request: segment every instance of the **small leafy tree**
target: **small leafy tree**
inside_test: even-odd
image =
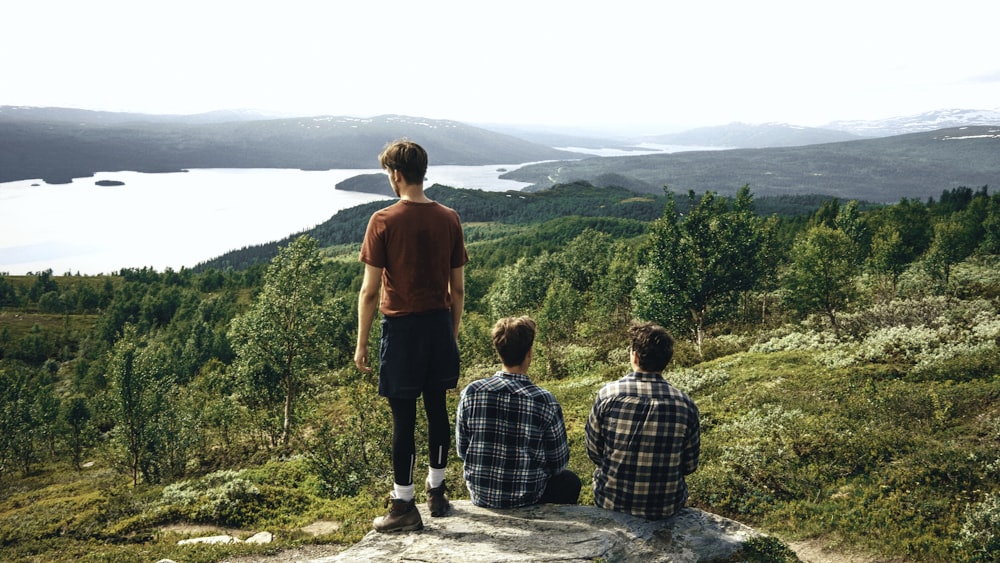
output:
[[[544,300],[556,266],[554,258],[547,252],[533,258],[521,257],[514,265],[502,268],[487,294],[485,298],[489,306],[489,310],[493,319],[525,314],[540,307]]]
[[[883,227],[873,237],[867,263],[869,271],[878,278],[884,281],[883,285],[888,285],[887,298],[895,296],[900,277],[906,269],[911,255],[903,242],[900,234],[896,229],[889,227]]]
[[[986,209],[986,213],[982,223],[983,232],[983,236],[979,247],[979,251],[986,254],[1000,254],[1000,193],[994,193],[984,205]],[[2,298],[0,298],[0,303],[2,303]]]
[[[92,413],[87,403],[86,398],[80,395],[76,395],[69,398],[62,406],[61,416],[62,422],[67,431],[63,437],[70,451],[73,464],[78,471],[82,469],[81,465],[85,449],[92,444],[93,436],[93,428],[91,424]]]
[[[344,354],[350,344],[345,329],[349,309],[343,300],[328,298],[326,273],[316,239],[302,235],[280,251],[267,270],[261,292],[247,312],[233,319],[229,334],[236,356],[233,368],[243,383],[243,399],[263,409],[281,408],[281,427],[278,435],[272,434],[272,445],[280,438],[280,444],[287,445],[291,436],[297,399],[309,388],[311,381]]]
[[[164,398],[171,379],[162,370],[166,363],[160,348],[141,340],[134,325],[129,324],[124,327],[123,335],[114,345],[109,363],[111,386],[110,390],[115,424],[111,434],[111,453],[113,460],[132,480],[133,486],[138,484],[140,477],[149,482],[155,482],[159,477],[157,469],[159,453],[165,440],[170,438],[159,433],[158,422],[165,407]]]
[[[563,279],[556,279],[550,286],[538,315],[539,335],[545,348],[545,356],[548,362],[548,372],[556,377],[562,375],[560,347],[559,343],[572,337],[575,331],[575,325],[584,308],[584,302],[579,292],[573,289],[569,282]]]
[[[947,288],[952,267],[972,254],[978,242],[969,224],[958,220],[940,222],[934,225],[934,238],[925,256],[925,262],[928,273]]]
[[[636,286],[637,259],[631,245],[620,242],[613,246],[611,251],[612,257],[604,276],[597,279],[592,287],[593,302],[586,321],[597,330],[619,335],[632,318],[632,305],[631,298]]]
[[[682,219],[677,212],[673,197],[669,193],[664,215],[653,223],[644,263],[638,271],[634,300],[637,316],[656,321],[672,329],[691,332],[700,351],[706,324],[714,318],[723,318],[736,302],[740,292],[753,289],[764,276],[767,266],[764,262],[766,239],[762,220],[753,212],[752,197],[748,186],[743,186],[731,202],[708,191],[695,206],[693,192],[688,193],[693,205],[687,217]]]
[[[926,206],[918,200],[903,198],[897,204],[874,210],[865,216],[871,233],[890,233],[895,230],[899,235],[899,256],[902,263],[907,264],[911,263],[924,253],[930,245],[933,238],[933,229],[929,213]]]
[[[821,225],[810,229],[796,240],[791,250],[791,264],[783,279],[783,284],[790,307],[801,314],[822,311],[828,318],[835,331],[839,331],[837,312],[846,307],[855,295],[854,286],[855,273],[854,256],[850,238],[840,230]]]
[[[37,441],[34,430],[36,426],[33,409],[35,387],[31,369],[17,362],[0,362],[0,426],[3,430],[0,434],[0,475],[16,466],[20,468],[22,475],[27,475],[38,458]]]
[[[840,208],[834,222],[836,228],[846,234],[850,240],[853,253],[852,260],[856,265],[861,265],[867,257],[870,246],[871,237],[867,224],[863,221],[858,201],[852,200]]]

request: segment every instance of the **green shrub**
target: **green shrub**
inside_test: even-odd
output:
[[[740,551],[728,560],[734,563],[789,563],[801,561],[787,545],[776,538],[762,535],[749,538],[744,543]]]
[[[354,386],[338,390],[335,396],[346,404],[345,412],[338,416],[332,415],[318,423],[314,433],[305,440],[306,464],[310,472],[318,477],[320,493],[327,498],[353,496],[366,487],[382,480],[385,473],[391,470],[391,462],[389,458],[391,431],[391,417],[385,400],[378,396],[373,386],[360,382]]]

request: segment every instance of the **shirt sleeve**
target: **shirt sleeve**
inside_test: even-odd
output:
[[[466,392],[468,387],[461,392],[456,411],[455,433],[456,447],[456,453],[460,459],[465,460],[465,454],[469,445],[469,432],[466,427],[466,422],[464,414],[466,399]]]
[[[600,427],[599,408],[600,404],[599,400],[596,400],[590,412],[585,430],[586,446],[588,457],[596,464],[600,465],[602,461],[603,451],[603,438]]]
[[[561,408],[557,402],[554,406],[554,412],[553,419],[546,432],[546,438],[547,464],[552,476],[565,470],[568,465],[569,459],[569,453],[568,442]]]
[[[689,412],[688,433],[685,440],[685,445],[683,455],[683,471],[686,476],[696,471],[699,463],[700,449],[700,414],[695,404],[691,401],[689,405]]]
[[[384,223],[379,217],[378,213],[374,213],[370,218],[368,223],[359,256],[360,261],[366,264],[379,268],[386,268],[386,259],[385,246],[383,238],[384,232]]]

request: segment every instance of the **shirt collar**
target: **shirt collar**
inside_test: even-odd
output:
[[[513,379],[522,380],[528,380],[527,375],[523,374],[518,374],[505,371],[501,370],[495,373],[496,376],[504,377],[508,377]]]
[[[646,380],[659,379],[663,379],[662,374],[656,373],[644,372],[638,371],[634,371],[627,374],[637,379]]]

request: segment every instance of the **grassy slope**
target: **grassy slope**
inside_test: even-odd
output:
[[[948,544],[959,526],[962,508],[998,481],[983,479],[980,460],[996,454],[999,384],[997,375],[960,381],[913,381],[897,366],[870,364],[839,368],[823,367],[818,358],[822,352],[790,351],[769,353],[736,352],[668,374],[668,379],[689,391],[699,404],[704,423],[702,468],[690,478],[692,505],[738,519],[788,540],[809,537],[833,538],[888,556],[927,561],[949,561]],[[0,501],[0,557],[6,560],[149,560],[167,556],[192,561],[210,561],[224,554],[268,551],[259,547],[178,548],[173,544],[184,534],[155,534],[140,525],[116,520],[116,511],[127,514],[124,504],[154,504],[161,487],[134,494],[99,462],[80,474],[58,467],[20,481]],[[269,463],[251,478],[262,486],[269,485],[277,503],[257,528],[242,531],[243,537],[263,528],[275,532],[283,548],[303,542],[355,542],[369,530],[370,520],[381,512],[377,486],[350,499],[325,500],[312,488],[300,463]],[[609,353],[611,361],[596,361],[583,351],[577,375],[558,380],[541,378],[539,383],[553,392],[563,405],[573,455],[571,466],[585,481],[581,503],[592,502],[589,486],[592,466],[584,451],[583,428],[592,398],[603,383],[624,374],[622,354]],[[297,530],[317,520],[340,521],[343,527],[334,533],[314,539]],[[492,373],[496,366],[469,367],[460,385]],[[453,458],[448,474],[452,485],[460,483],[461,463]],[[145,510],[142,517],[156,523],[157,511]],[[107,531],[116,527],[133,532],[117,537]],[[91,534],[100,531],[108,538],[95,542]],[[468,498],[459,485],[452,497]]]
[[[692,395],[700,407],[704,426],[702,466],[690,479],[692,505],[743,521],[786,540],[815,537],[872,552],[885,560],[960,561],[955,542],[965,518],[965,510],[1000,488],[1000,405],[1000,355],[995,344],[1000,337],[995,301],[925,299],[843,319],[851,333],[838,340],[812,323],[712,341],[705,362],[687,344],[680,344],[669,380]],[[165,502],[164,486],[131,488],[93,451],[95,464],[79,473],[65,466],[50,466],[25,478],[6,477],[0,488],[0,561],[148,561],[166,557],[188,561],[213,561],[236,554],[260,554],[305,543],[351,544],[370,530],[370,521],[383,510],[380,502],[389,485],[388,474],[351,497],[328,499],[301,459],[263,461],[236,474],[260,491],[244,506],[243,523],[212,516],[205,520],[243,537],[265,529],[277,534],[272,546],[177,547],[175,541],[190,534],[167,525],[188,521],[193,512],[178,501]],[[558,349],[569,376],[557,380],[545,373],[547,349],[538,348],[533,378],[556,395],[564,409],[572,454],[571,467],[585,480],[581,503],[593,501],[589,489],[592,466],[584,451],[583,428],[593,397],[602,384],[625,374],[624,341],[612,334],[604,344],[577,343]],[[365,412],[372,416],[372,432],[385,431],[389,412],[370,388],[329,388],[317,398],[328,418],[340,413]],[[996,262],[956,268],[956,283],[974,279],[997,288]],[[460,387],[497,369],[495,364],[467,362]],[[455,498],[468,498],[460,484],[461,462],[453,457],[447,473]],[[341,526],[315,538],[300,530],[315,521],[334,521]],[[894,315],[900,318],[893,340],[883,331]],[[979,333],[981,347],[967,345]],[[877,315],[882,324],[865,324]],[[453,410],[458,392],[449,396]],[[372,463],[375,472],[388,464]],[[929,311],[922,322],[917,311]]]

